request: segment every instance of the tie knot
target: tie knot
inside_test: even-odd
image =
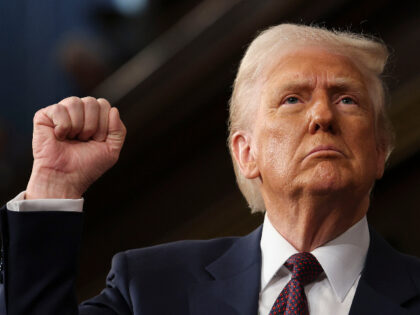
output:
[[[295,279],[300,282],[303,286],[313,281],[321,274],[323,270],[321,266],[315,257],[311,253],[305,252],[301,252],[303,253],[298,253],[293,255],[286,261],[285,265],[292,273],[292,279]]]

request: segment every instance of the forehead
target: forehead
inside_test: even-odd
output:
[[[311,87],[320,84],[327,87],[332,86],[350,85],[354,88],[361,90],[366,90],[365,78],[360,70],[352,59],[345,55],[331,52],[318,48],[301,48],[284,53],[279,55],[277,59],[268,64],[266,73],[263,84],[265,86],[275,85],[276,86],[302,85]]]

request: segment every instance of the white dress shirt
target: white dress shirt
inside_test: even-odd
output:
[[[311,252],[318,260],[324,271],[314,283],[308,284],[305,288],[309,309],[311,315],[325,315],[329,314],[340,315],[348,315],[355,292],[365,260],[370,240],[366,217],[365,217],[338,237]],[[291,278],[291,273],[284,265],[287,259],[298,251],[279,234],[266,216],[264,222],[260,245],[262,254],[261,277],[261,288],[259,298],[259,315],[268,315],[275,300]],[[14,211],[82,211],[84,199],[51,199],[25,200],[23,192],[7,203],[7,209]]]
[[[341,315],[348,314],[351,306],[368,250],[370,239],[366,216],[340,236],[311,252],[318,260],[324,271],[315,282],[304,287],[307,298],[310,315],[324,315],[328,314]],[[295,248],[282,237],[273,226],[266,215],[263,226],[262,236],[260,244],[262,253],[261,288],[259,299],[259,315],[268,315],[276,299],[291,278],[291,273],[284,265],[288,258],[298,252]]]
[[[79,199],[37,199],[25,200],[25,190],[19,194],[13,199],[8,202],[6,206],[8,210],[15,211],[71,211],[82,212],[84,200],[83,198]]]

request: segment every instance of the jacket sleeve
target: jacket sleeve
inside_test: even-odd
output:
[[[82,226],[82,213],[54,211],[38,212],[20,212],[8,211],[4,206],[0,211],[2,243],[2,260],[0,266],[3,270],[0,278],[2,282],[5,305],[6,315],[68,315],[79,314],[75,291],[75,281]],[[107,287],[99,296],[91,301],[99,301],[80,307],[80,314],[129,314],[127,305],[117,287],[112,288],[115,275],[120,273],[112,270],[110,276]]]

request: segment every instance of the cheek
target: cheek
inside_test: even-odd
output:
[[[367,153],[373,151],[371,150],[376,150],[376,138],[375,131],[373,125],[370,121],[366,122],[365,121],[354,124],[354,126],[358,126],[358,128],[353,128],[349,130],[350,134],[353,134],[352,139],[353,144],[354,142],[354,147],[356,147],[363,152]]]
[[[293,150],[292,150],[294,142],[290,135],[280,128],[269,128],[268,125],[260,135],[258,148],[257,159],[262,175],[270,175],[270,173],[275,173],[277,174],[286,172],[291,159]]]
[[[374,171],[377,163],[377,144],[376,140],[375,131],[372,123],[363,121],[359,123],[352,126],[357,126],[360,128],[354,128],[350,129],[348,134],[351,135],[351,148],[356,159],[362,168],[361,172],[367,172]]]

